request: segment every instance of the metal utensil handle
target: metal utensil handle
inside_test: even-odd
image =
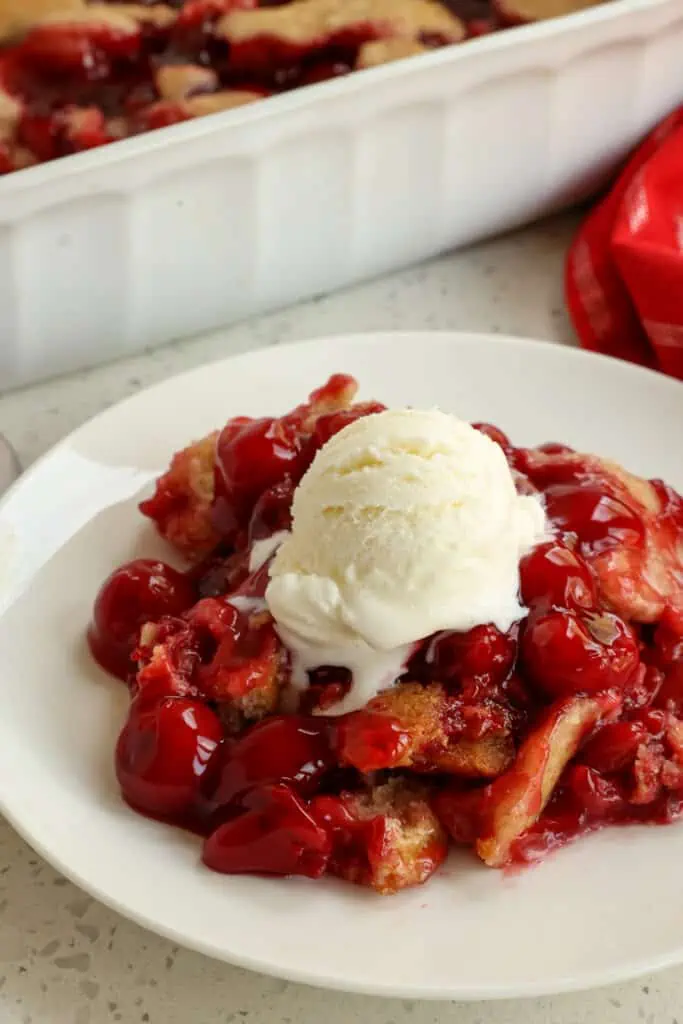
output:
[[[0,495],[7,490],[18,476],[20,472],[20,465],[18,459],[14,450],[6,439],[0,434]]]

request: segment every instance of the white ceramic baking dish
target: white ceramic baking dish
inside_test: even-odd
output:
[[[491,35],[475,41],[325,83],[17,173],[0,180],[0,389],[107,360],[224,324],[380,274],[529,221],[589,195],[648,128],[683,100],[683,0],[614,0],[576,15]]]

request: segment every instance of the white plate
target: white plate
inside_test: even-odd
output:
[[[682,489],[683,387],[670,379],[620,363],[562,348],[500,337],[441,334],[396,334],[332,339],[248,355],[176,377],[103,413],[54,449],[19,481],[0,507],[0,643],[4,696],[0,735],[0,799],[4,813],[36,850],[89,892],[122,913],[180,943],[231,962],[311,984],[392,996],[473,999],[548,993],[607,983],[683,960],[683,827],[614,829],[579,842],[534,869],[509,877],[485,868],[468,855],[455,856],[427,887],[386,899],[334,881],[313,882],[221,877],[200,866],[197,839],[134,815],[120,801],[112,771],[112,749],[127,701],[123,688],[93,667],[82,640],[95,591],[113,566],[141,554],[164,551],[136,510],[136,494],[167,461],[173,450],[237,413],[258,414],[285,411],[334,370],[351,371],[361,380],[363,395],[395,404],[438,405],[472,419],[493,421],[521,444],[555,439],[620,460],[636,472],[662,477]]]

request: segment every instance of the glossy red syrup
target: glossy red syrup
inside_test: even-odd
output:
[[[336,720],[320,714],[349,688],[348,672],[334,668],[317,670],[299,715],[273,715],[234,736],[226,732],[220,709],[262,684],[279,665],[280,646],[270,621],[250,618],[224,598],[227,591],[252,600],[264,597],[268,566],[249,574],[248,545],[289,526],[293,489],[320,447],[353,419],[384,407],[372,404],[311,419],[307,405],[282,418],[232,420],[218,436],[215,514],[227,543],[186,575],[158,562],[138,560],[111,574],[97,597],[88,636],[94,657],[111,673],[128,679],[141,625],[155,621],[167,660],[161,667],[145,662],[132,689],[134,697],[116,749],[116,772],[125,799],[140,812],[205,834],[204,863],[217,871],[317,877],[327,871],[366,881],[381,859],[388,826],[384,814],[363,821],[341,790],[359,780],[338,770],[346,762],[369,774],[398,765],[413,739],[398,718],[365,710]],[[407,679],[441,683],[456,710],[444,729],[483,737],[511,722],[518,746],[552,703],[587,694],[611,701],[612,712],[589,735],[567,767],[545,811],[511,846],[510,863],[530,862],[571,839],[606,824],[670,821],[681,813],[683,794],[683,681],[683,613],[669,608],[657,626],[632,627],[602,604],[590,559],[617,546],[641,551],[646,537],[640,515],[565,446],[552,444],[535,450],[515,449],[501,430],[486,424],[475,425],[503,449],[523,487],[540,489],[555,536],[529,553],[520,563],[520,596],[530,611],[524,622],[504,634],[489,623],[465,633],[443,632],[422,642],[408,666]],[[490,808],[491,784],[430,781],[436,809],[456,841],[472,845]],[[672,537],[683,528],[683,502],[663,484],[657,484]],[[344,388],[347,379],[339,377],[333,387]]]

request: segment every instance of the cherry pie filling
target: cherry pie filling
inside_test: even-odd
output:
[[[498,867],[533,861],[578,836],[609,824],[671,822],[683,810],[683,499],[664,483],[633,477],[615,464],[556,445],[517,449],[496,427],[476,424],[502,447],[521,491],[542,493],[553,536],[521,560],[520,593],[529,614],[505,634],[488,624],[465,633],[443,632],[422,641],[399,679],[360,710],[337,718],[324,714],[349,689],[349,671],[333,666],[314,671],[298,709],[290,706],[289,659],[263,603],[269,563],[250,570],[252,544],[289,527],[292,493],[319,447],[352,420],[384,409],[376,402],[356,403],[354,379],[337,374],[294,411],[280,418],[238,418],[177,454],[141,510],[191,566],[184,573],[159,562],[140,560],[118,568],[103,585],[95,604],[88,639],[99,664],[126,681],[131,693],[130,711],[116,747],[116,772],[125,801],[142,813],[200,833],[205,864],[218,871],[318,877],[327,873],[388,893],[426,880],[445,859],[450,842],[470,847],[488,865]]]
[[[0,0],[0,174],[204,115],[240,106],[267,96],[456,43],[503,27],[578,10],[598,0],[283,0],[176,0],[121,3],[107,0],[24,0],[21,4]]]

